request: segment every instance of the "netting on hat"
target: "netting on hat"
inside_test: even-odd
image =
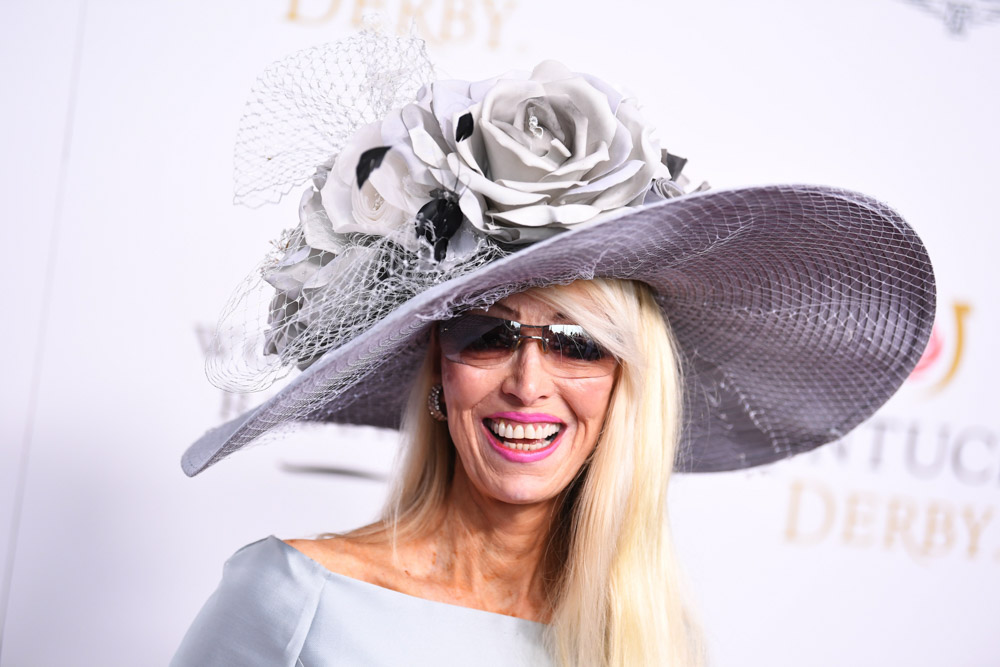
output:
[[[442,262],[434,262],[425,256],[405,249],[399,236],[351,235],[339,253],[311,248],[305,241],[301,226],[286,232],[274,250],[237,289],[222,313],[206,365],[209,379],[223,390],[242,392],[262,390],[294,368],[306,368],[327,352],[355,339],[401,305],[435,285],[473,271],[507,254],[498,244],[483,238],[474,252]]]
[[[434,79],[433,66],[427,56],[424,42],[414,37],[397,37],[374,30],[367,30],[344,40],[304,50],[271,65],[259,78],[252,90],[239,126],[234,157],[235,175],[234,199],[238,203],[254,206],[276,201],[314,175],[318,166],[327,163],[340,152],[346,140],[360,127],[384,117],[389,111],[413,100],[420,87]]]
[[[262,390],[295,367],[305,367],[329,349],[339,347],[417,293],[445,279],[470,271],[502,254],[496,246],[484,242],[462,257],[437,264],[403,248],[413,242],[397,235],[346,235],[324,249],[309,246],[302,226],[310,216],[327,216],[315,189],[305,193],[299,226],[285,231],[270,253],[238,287],[222,313],[206,366],[210,380],[223,389],[241,392]],[[250,95],[240,126],[235,149],[235,202],[253,206],[276,201],[309,179],[320,189],[336,156],[355,131],[414,99],[420,87],[433,79],[433,69],[421,40],[368,30],[342,41],[304,50],[271,65],[259,78]]]

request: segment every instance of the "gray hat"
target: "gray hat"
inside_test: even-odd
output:
[[[313,187],[304,195],[299,226],[257,275],[267,300],[255,344],[228,345],[275,361],[243,387],[295,365],[305,369],[263,405],[205,434],[182,456],[183,471],[192,476],[277,428],[308,420],[397,428],[412,381],[424,358],[432,323],[529,288],[595,278],[632,279],[650,285],[679,343],[684,373],[686,422],[675,468],[690,472],[733,470],[763,464],[804,452],[842,436],[872,414],[897,390],[920,358],[934,320],[935,294],[932,268],[921,240],[893,209],[862,194],[819,186],[772,186],[686,193],[683,161],[660,150],[628,99],[598,80],[546,62],[531,74],[476,82],[434,82],[411,96],[417,101],[346,126],[314,162]],[[325,61],[330,85],[316,86],[325,97],[342,72],[342,63],[359,45],[347,42],[297,56],[314,68]],[[287,99],[283,86],[307,98],[300,81],[264,75],[253,99]],[[394,72],[423,53],[421,44],[406,40],[403,46],[379,51],[396,59],[372,70]],[[259,109],[240,133],[261,136]],[[271,121],[267,133],[288,138],[287,127]],[[262,147],[259,160],[270,163],[274,149]],[[298,65],[276,64],[285,75]],[[246,304],[246,289],[233,302]]]

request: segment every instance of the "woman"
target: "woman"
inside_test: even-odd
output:
[[[402,427],[407,455],[382,521],[347,535],[320,540],[263,541],[239,551],[175,658],[175,664],[480,664],[650,665],[699,663],[697,636],[680,600],[665,516],[667,483],[672,471],[727,470],[775,461],[834,439],[867,417],[897,388],[919,357],[933,317],[933,274],[920,241],[892,210],[862,195],[817,187],[775,187],[686,194],[682,160],[661,150],[631,101],[597,79],[545,62],[531,74],[476,82],[430,82],[416,97],[398,84],[402,72],[421,72],[420,44],[368,35],[296,59],[339,72],[355,50],[387,59],[367,64],[366,104],[391,111],[332,140],[302,201],[300,223],[261,272],[270,303],[259,349],[276,362],[259,370],[240,367],[229,376],[250,384],[295,363],[306,369],[270,402],[201,438],[184,457],[185,472],[196,474],[278,425],[299,419]],[[254,99],[289,99],[272,81],[308,97],[285,63],[279,77],[265,75]],[[287,142],[288,130],[275,120],[275,135]],[[244,127],[243,135],[259,138],[259,126]],[[260,152],[265,169],[278,151]],[[336,81],[322,81],[322,100]]]

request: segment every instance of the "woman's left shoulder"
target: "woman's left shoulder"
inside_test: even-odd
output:
[[[326,571],[322,566],[273,536],[247,545],[239,550],[226,562],[218,588],[206,602],[185,636],[171,665],[270,665],[293,664],[306,638],[325,585]]]
[[[323,567],[314,558],[304,558],[305,553],[300,549],[293,548],[289,542],[301,542],[298,540],[284,541],[274,536],[270,536],[244,546],[234,553],[224,565],[223,583],[229,582],[241,587],[252,586],[255,590],[281,586],[290,590],[312,589],[322,585],[325,572]]]

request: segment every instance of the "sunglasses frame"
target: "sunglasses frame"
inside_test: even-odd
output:
[[[516,354],[525,340],[538,340],[545,358],[557,357],[561,359],[565,358],[582,367],[600,368],[600,363],[609,359],[614,361],[613,367],[607,372],[594,375],[573,375],[564,377],[574,378],[599,377],[615,372],[612,368],[618,366],[618,359],[611,353],[598,343],[596,339],[580,325],[563,323],[532,325],[500,317],[477,313],[466,313],[450,320],[438,323],[438,339],[444,356],[451,361],[481,368],[491,368],[504,365]],[[471,317],[495,321],[495,326],[485,330],[484,334],[494,330],[497,326],[505,326],[517,340],[503,358],[496,363],[481,365],[469,362],[460,358],[461,353],[465,348],[449,354],[446,350],[442,339],[446,339],[449,322],[459,321]],[[592,360],[567,358],[560,352],[553,352],[550,348],[553,337],[558,334],[584,336],[602,352],[601,357]],[[537,335],[525,333],[524,329],[537,330]]]

